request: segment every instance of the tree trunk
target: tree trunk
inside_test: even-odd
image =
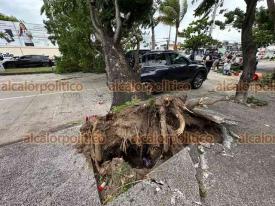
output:
[[[271,19],[273,23],[274,32],[275,34],[275,4],[274,0],[267,0],[268,9],[270,14]]]
[[[134,58],[135,59],[134,68],[133,66],[134,71],[139,72],[140,66],[140,53],[139,55],[140,51],[140,42],[138,38],[137,39],[136,50]]]
[[[167,50],[169,50],[170,43],[171,35],[171,27],[170,25],[169,31],[169,35],[167,43]]]
[[[156,41],[155,40],[155,27],[153,24],[151,28],[152,34],[152,50],[155,50]]]
[[[242,41],[243,61],[244,69],[238,84],[235,99],[238,102],[242,103],[246,103],[249,89],[250,82],[252,81],[256,70],[256,49],[257,51],[256,45],[253,38],[253,34],[252,30],[255,18],[255,14],[257,2],[257,0],[246,0],[247,7],[246,11],[246,15],[243,23],[242,32]]]
[[[177,24],[176,27],[176,34],[175,39],[174,50],[177,51],[177,42],[178,36],[179,24]]]
[[[123,53],[122,49],[119,45],[115,45],[112,39],[108,37],[105,37],[102,44],[105,59],[107,78],[107,84],[109,88],[114,89],[113,94],[112,107],[115,106],[120,105],[128,101],[131,101],[133,97],[142,98],[143,100],[144,96],[142,92],[126,92],[126,90],[124,87],[123,91],[119,91],[120,88],[116,87],[120,84],[128,84],[132,83],[139,84],[140,82],[140,74],[131,69]]]

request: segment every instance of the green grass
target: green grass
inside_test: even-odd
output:
[[[140,102],[140,100],[136,99],[132,99],[134,100],[126,102],[124,104],[117,106],[115,106],[112,108],[112,112],[117,113],[119,113],[124,110],[132,106],[135,106],[139,104]]]
[[[247,102],[249,104],[253,104],[260,107],[263,106],[267,106],[268,104],[268,102],[257,98],[253,96],[249,96],[251,97],[248,97]]]
[[[0,72],[0,75],[4,75],[21,74],[29,74],[46,73],[51,73],[55,72],[55,69],[51,67],[37,67],[35,68],[18,68],[10,69],[6,69],[5,72]]]

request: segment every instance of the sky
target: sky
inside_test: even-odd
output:
[[[18,19],[28,23],[35,23],[42,24],[45,17],[40,15],[40,9],[43,4],[43,0],[0,0],[0,12],[8,15],[12,15],[17,17]],[[213,33],[213,37],[221,41],[240,42],[241,38],[241,34],[237,31],[235,29],[227,30],[222,31],[216,28]],[[180,25],[180,30],[186,28],[194,19],[193,15],[195,7],[196,8],[201,0],[198,0],[198,3],[192,5],[192,0],[188,0],[188,4],[189,6],[188,11]],[[156,28],[156,41],[161,42],[165,41],[168,37],[169,30],[169,26],[161,24]],[[246,6],[244,0],[225,0],[224,8],[229,9],[227,10],[232,10],[238,7],[245,10]],[[172,28],[171,38],[173,41],[175,34],[175,30],[176,29]],[[258,6],[266,6],[266,1],[258,2]],[[217,16],[217,19],[222,20],[224,16],[220,15],[222,16]]]

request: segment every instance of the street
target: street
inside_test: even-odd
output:
[[[55,130],[72,125],[78,125],[83,122],[86,116],[93,114],[104,114],[109,110],[110,104],[110,94],[106,88],[105,75],[88,74],[90,75],[80,74],[61,75],[51,74],[32,75],[10,76],[0,76],[0,85],[8,84],[9,80],[13,84],[24,83],[27,81],[28,84],[45,84],[56,84],[56,82],[79,83],[83,84],[83,90],[79,92],[63,91],[47,91],[43,92],[37,91],[32,92],[30,91],[1,91],[0,96],[0,145],[18,141],[23,139],[27,136],[31,134],[35,135],[52,130]]]

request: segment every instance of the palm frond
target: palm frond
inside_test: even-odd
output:
[[[196,10],[195,11],[195,16],[201,16],[207,13],[208,15],[211,12],[216,3],[218,3],[222,0],[203,0]]]

